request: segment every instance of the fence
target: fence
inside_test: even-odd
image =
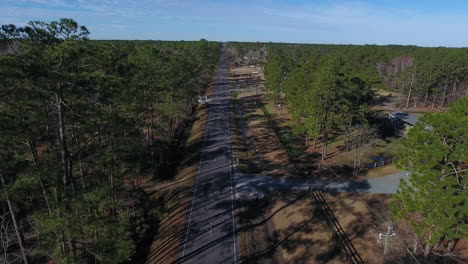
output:
[[[371,162],[361,162],[359,165],[360,168],[375,168],[384,166],[394,162],[396,160],[396,156],[392,156],[392,157],[385,158],[377,161]]]
[[[309,188],[315,200],[319,206],[322,213],[325,217],[328,225],[336,239],[339,241],[341,247],[345,253],[349,263],[358,264],[364,263],[362,259],[342,227],[331,209],[322,195],[323,187],[321,188],[313,188],[312,190]],[[278,138],[281,144],[288,154],[289,157],[298,172],[301,176],[306,175],[301,165],[298,158],[290,145],[285,139],[280,130],[276,122],[268,111],[263,103],[259,103],[263,112],[267,119],[270,126],[273,130]]]
[[[267,119],[270,126],[273,130],[278,138],[281,144],[286,151],[290,160],[291,160],[296,169],[299,173],[301,176],[306,174],[303,168],[300,164],[300,162],[297,156],[294,151],[290,145],[286,140],[280,130],[276,122],[267,109],[263,103],[260,103],[260,106],[264,114]]]
[[[362,163],[355,165],[359,168],[365,168],[370,169],[384,166],[392,163],[397,160],[397,156],[391,156],[393,157],[389,157],[372,162],[360,162]],[[335,164],[331,163],[333,164],[322,164],[329,168],[333,167],[334,168],[344,168],[353,169],[353,165],[345,164]]]

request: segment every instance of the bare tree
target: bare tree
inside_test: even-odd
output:
[[[14,229],[18,244],[20,248],[21,255],[24,263],[27,264],[29,263],[27,254],[25,249],[21,232],[18,224],[16,218],[13,207],[13,205],[10,199],[7,191],[5,187],[5,182],[2,174],[0,174],[0,179],[1,187],[3,187],[3,193],[8,206],[9,213]]]
[[[259,60],[260,55],[260,51],[259,50],[255,50],[249,49],[245,55],[246,59],[247,58],[245,62],[247,64],[257,64]]]
[[[230,65],[239,64],[240,59],[239,56],[237,49],[232,45],[227,45],[227,46],[225,49],[226,60]]]
[[[10,216],[8,211],[2,211],[0,214],[0,264],[4,264],[16,262],[20,259],[20,256],[11,251],[12,246],[17,243],[14,229],[12,225]]]
[[[354,149],[354,155],[353,164],[354,174],[356,175],[358,172],[359,166],[361,162],[361,153],[364,149],[373,145],[374,140],[377,136],[377,132],[375,128],[366,128],[360,125],[357,125],[350,128],[345,134],[347,149],[350,150]]]
[[[267,63],[268,59],[268,51],[265,44],[264,44],[260,46],[259,51],[259,55],[262,59],[262,63]]]

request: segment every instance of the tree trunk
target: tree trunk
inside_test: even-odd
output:
[[[455,97],[454,99],[455,95],[456,87],[457,83],[455,81],[454,83],[451,94],[451,100],[454,101],[455,101]]]
[[[418,238],[416,234],[415,236],[413,248],[413,254],[416,255],[418,247]]]
[[[57,112],[58,116],[59,138],[61,149],[61,154],[63,173],[63,187],[66,192],[69,187],[71,178],[70,171],[70,155],[68,147],[67,142],[65,127],[64,113],[63,106],[63,101],[62,89],[58,83],[58,87],[59,91],[56,94]]]
[[[114,139],[113,137],[114,135],[112,126],[111,125],[110,132],[109,143],[109,147],[111,158],[110,163],[110,195],[112,203],[113,203],[112,208],[112,213],[114,217],[115,215],[115,204],[114,206],[115,200],[115,180],[114,161],[114,156],[113,149]],[[112,110],[112,105],[111,107],[111,112]]]
[[[444,87],[443,94],[441,100],[441,107],[444,107],[446,96],[446,92],[448,84],[448,80],[447,80],[445,85]]]
[[[408,108],[409,107],[409,103],[410,101],[411,95],[414,79],[415,74],[415,70],[413,70],[413,73],[411,79],[410,86],[407,99],[406,103],[406,107],[404,108]]]
[[[429,89],[427,89],[425,94],[424,105],[425,107],[427,105],[427,101],[429,92]]]
[[[173,138],[174,134],[173,132],[174,130],[174,121],[173,104],[173,85],[171,85],[170,98],[170,138]]]
[[[39,168],[40,167],[40,163],[37,152],[36,147],[34,140],[26,140],[30,150],[30,152],[33,158],[33,163],[35,164],[36,168]],[[38,175],[38,181],[39,181],[46,205],[50,216],[52,216],[52,212],[49,201],[47,193],[45,187],[44,183],[40,174],[39,172]]]
[[[51,127],[49,115],[47,105],[45,102],[44,98],[42,101],[44,110],[44,112],[46,120],[46,127],[47,135],[49,143],[49,148],[52,149],[53,149],[53,140],[51,131]]]
[[[31,136],[29,127],[25,126],[26,120],[21,105],[19,101],[17,101],[17,112],[22,122],[21,123],[23,127],[25,135],[24,135],[27,146],[28,145],[31,156],[32,156],[33,162],[36,168],[40,168],[40,162],[39,157],[37,152],[37,148],[33,136]],[[38,178],[44,197],[48,210],[49,214],[51,215],[52,213],[44,183],[40,174],[39,172],[38,174]]]
[[[61,245],[62,255],[66,255],[67,254],[66,239],[64,231],[63,223],[60,223],[61,231]]]
[[[457,245],[460,240],[461,239],[456,238],[456,239],[450,241],[449,246],[448,244],[447,249],[449,252],[453,252],[455,249]]]
[[[98,144],[100,145],[102,141],[102,135],[101,118],[102,108],[100,100],[100,92],[97,92],[97,104],[99,112],[100,113],[97,118],[98,120],[98,128],[97,126],[98,132]]]
[[[399,109],[403,108],[402,107],[403,96],[405,88],[404,82],[402,80],[401,85],[400,91],[399,102]]]
[[[316,147],[317,133],[314,133],[314,136],[312,145],[312,149],[315,150]]]
[[[322,150],[322,161],[324,161],[326,159],[327,153],[328,135],[328,130],[326,129],[324,133],[324,136]]]
[[[357,161],[358,153],[358,149],[356,146],[354,156],[353,168],[355,172],[357,168]]]
[[[81,183],[84,191],[85,189],[86,191],[85,179],[84,172],[82,164],[81,154],[81,150],[78,138],[78,134],[76,126],[76,122],[73,122],[72,133],[73,140],[75,144],[76,152],[76,156],[77,156],[80,173]]]
[[[426,243],[424,250],[424,257],[426,260],[431,252],[431,247],[427,244]]]
[[[309,136],[307,132],[305,134],[305,146],[307,149],[308,146]]]
[[[153,91],[153,76],[154,75],[150,74],[150,80],[149,95],[149,99],[148,106],[150,107],[149,112],[150,110],[150,123],[151,133],[150,135],[152,144],[154,141],[154,112],[152,99]],[[153,157],[153,154],[152,155]]]
[[[321,160],[323,161],[326,159],[327,153],[328,135],[328,129],[327,125],[330,112],[328,104],[326,104],[325,107],[325,114],[323,119],[324,137],[322,147],[322,156]]]
[[[7,191],[6,188],[5,182],[2,174],[0,174],[0,179],[2,186],[4,190],[4,195],[7,202],[8,207],[15,231],[20,249],[24,264],[28,264],[29,262],[28,257],[26,253],[26,251],[24,247],[23,238],[17,222],[15,212]]]
[[[146,130],[147,128],[146,135],[146,144],[148,149],[149,149],[151,144],[150,141],[151,125],[150,121],[150,117],[148,101],[148,92],[145,90],[143,93],[144,97],[144,101],[146,120]]]

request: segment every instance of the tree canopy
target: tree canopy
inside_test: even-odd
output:
[[[409,222],[419,237],[423,238],[426,248],[426,256],[432,248],[438,249],[441,241],[452,241],[468,237],[468,128],[468,96],[449,106],[447,112],[443,113],[426,114],[408,133],[408,138],[402,141],[402,147],[398,154],[399,160],[398,164],[404,169],[409,171],[411,175],[409,183],[402,181],[400,191],[393,197],[392,214],[396,219],[403,219]]]
[[[2,201],[8,201],[11,215],[19,223],[18,232],[32,231],[38,246],[37,251],[58,263],[82,263],[87,260],[105,263],[119,263],[128,260],[135,254],[136,246],[148,230],[149,224],[157,222],[162,206],[151,202],[147,194],[135,184],[135,178],[143,174],[152,174],[157,179],[166,178],[171,172],[167,168],[171,163],[171,145],[179,128],[194,110],[194,96],[201,94],[212,79],[221,44],[204,40],[189,42],[133,41],[89,41],[89,30],[70,18],[50,22],[33,21],[24,27],[3,24],[0,31],[0,175],[3,181],[0,186],[3,192]],[[26,223],[35,223],[33,228]],[[7,204],[1,203],[3,210]]]

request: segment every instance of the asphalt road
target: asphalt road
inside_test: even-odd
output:
[[[239,197],[247,196],[254,196],[256,191],[262,193],[266,190],[276,189],[281,190],[308,190],[310,185],[311,188],[325,186],[325,190],[331,192],[343,192],[366,193],[376,193],[393,194],[397,192],[401,180],[409,181],[410,175],[405,171],[379,177],[359,180],[355,179],[343,180],[329,180],[331,181],[321,180],[317,181],[300,179],[282,179],[270,176],[258,174],[250,175],[237,172],[235,173],[236,193]]]
[[[230,145],[228,88],[226,79],[228,72],[223,55],[221,55],[217,75],[215,81],[214,93],[208,106],[208,119],[201,155],[198,174],[188,220],[186,236],[180,258],[178,263],[236,263],[239,257],[235,227],[234,202],[234,177],[231,166],[231,150]]]

